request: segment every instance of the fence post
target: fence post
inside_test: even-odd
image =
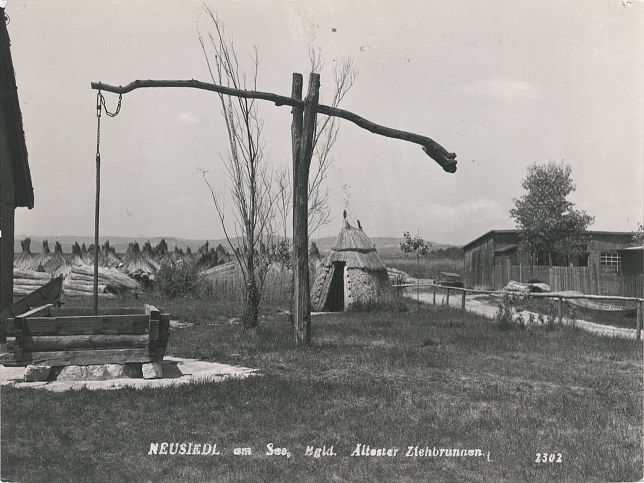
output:
[[[450,291],[449,287],[447,288],[446,299],[446,304],[449,308]]]
[[[464,312],[465,308],[466,293],[463,289],[462,294],[461,304],[461,308]]]
[[[644,315],[643,310],[643,303],[642,301],[638,301],[637,318],[637,327],[636,338],[637,340],[641,340],[642,323],[642,319]]]
[[[558,297],[558,323],[561,324],[562,324],[563,312],[563,297],[559,296],[561,297]]]
[[[436,303],[436,286],[434,282],[433,287],[433,304],[435,307]]]

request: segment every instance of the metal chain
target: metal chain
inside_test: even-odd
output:
[[[96,152],[96,156],[99,161],[100,159],[100,130],[101,114],[102,96],[99,90],[97,96],[96,112],[97,116],[97,129]]]
[[[99,90],[97,94],[96,108],[97,120],[97,141],[96,156],[100,161],[100,128],[102,111],[104,110],[105,114],[110,117],[114,117],[119,114],[121,108],[122,96],[123,95],[119,94],[119,98],[117,106],[115,112],[110,112],[107,108],[105,103],[105,99],[100,90]]]
[[[122,94],[119,94],[119,98],[118,103],[116,109],[113,113],[109,112],[109,111],[106,106],[104,97],[102,95],[99,90],[99,93],[98,93],[100,97],[101,103],[106,114],[110,117],[115,117],[119,113],[121,108]]]

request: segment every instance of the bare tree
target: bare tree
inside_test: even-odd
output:
[[[243,318],[245,327],[250,328],[257,326],[258,310],[267,274],[272,262],[275,243],[274,206],[280,192],[274,190],[274,175],[264,156],[265,143],[262,138],[263,122],[258,116],[255,100],[218,94],[227,131],[229,148],[223,161],[227,171],[233,205],[234,223],[226,223],[224,199],[217,195],[204,170],[202,174],[211,193],[216,212],[220,220],[227,240],[241,270],[245,286],[245,310]],[[213,83],[240,89],[256,89],[259,63],[258,49],[253,50],[251,73],[248,78],[242,71],[233,42],[226,35],[224,27],[212,9],[204,7],[214,30],[205,37],[199,36],[202,48]]]
[[[328,188],[324,183],[327,177],[328,169],[332,163],[330,154],[338,138],[339,126],[337,117],[326,116],[318,119],[313,140],[314,152],[312,160],[309,182],[309,206],[308,210],[309,220],[309,234],[311,235],[330,220],[329,196]],[[334,62],[333,73],[335,86],[333,96],[330,105],[337,108],[347,93],[352,87],[357,76],[357,70],[352,60],[348,57],[339,65]],[[320,73],[324,68],[324,64],[320,50],[312,47],[309,50],[309,58],[312,72]]]

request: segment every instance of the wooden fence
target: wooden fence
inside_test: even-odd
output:
[[[644,274],[626,276],[615,273],[603,272],[595,266],[581,267],[574,267],[510,265],[508,261],[495,264],[493,274],[493,289],[501,289],[512,280],[523,283],[536,279],[549,285],[553,291],[577,291],[585,294],[602,295],[616,295],[632,297],[641,297],[644,293]]]
[[[636,336],[637,340],[641,340],[641,336],[644,314],[644,298],[634,297],[575,294],[565,294],[553,292],[555,293],[532,293],[520,294],[538,298],[556,298],[558,301],[558,310],[557,317],[560,324],[563,322],[563,301],[569,299],[576,299],[602,301],[624,301],[637,302],[636,331]],[[466,306],[466,296],[468,293],[473,294],[485,294],[497,296],[502,296],[511,292],[507,292],[470,289],[433,284],[397,284],[392,286],[402,291],[406,288],[417,288],[428,287],[432,288],[433,304],[436,305],[436,297],[438,288],[446,292],[445,304],[449,306],[451,293],[455,293],[455,296],[460,297],[461,301],[460,306],[461,310],[465,310]]]

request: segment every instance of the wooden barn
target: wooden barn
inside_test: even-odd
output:
[[[561,257],[554,254],[531,254],[520,247],[518,230],[491,230],[465,245],[464,249],[464,278],[466,287],[489,289],[501,289],[511,280],[525,282],[536,279],[546,283],[556,290],[574,290],[589,294],[610,295],[641,296],[641,282],[623,267],[624,250],[632,243],[632,232],[589,231],[586,243],[572,256]]]
[[[17,207],[33,208],[34,200],[21,114],[10,48],[10,41],[6,25],[4,8],[0,8],[0,309],[12,304],[13,290],[14,226],[14,212]]]

